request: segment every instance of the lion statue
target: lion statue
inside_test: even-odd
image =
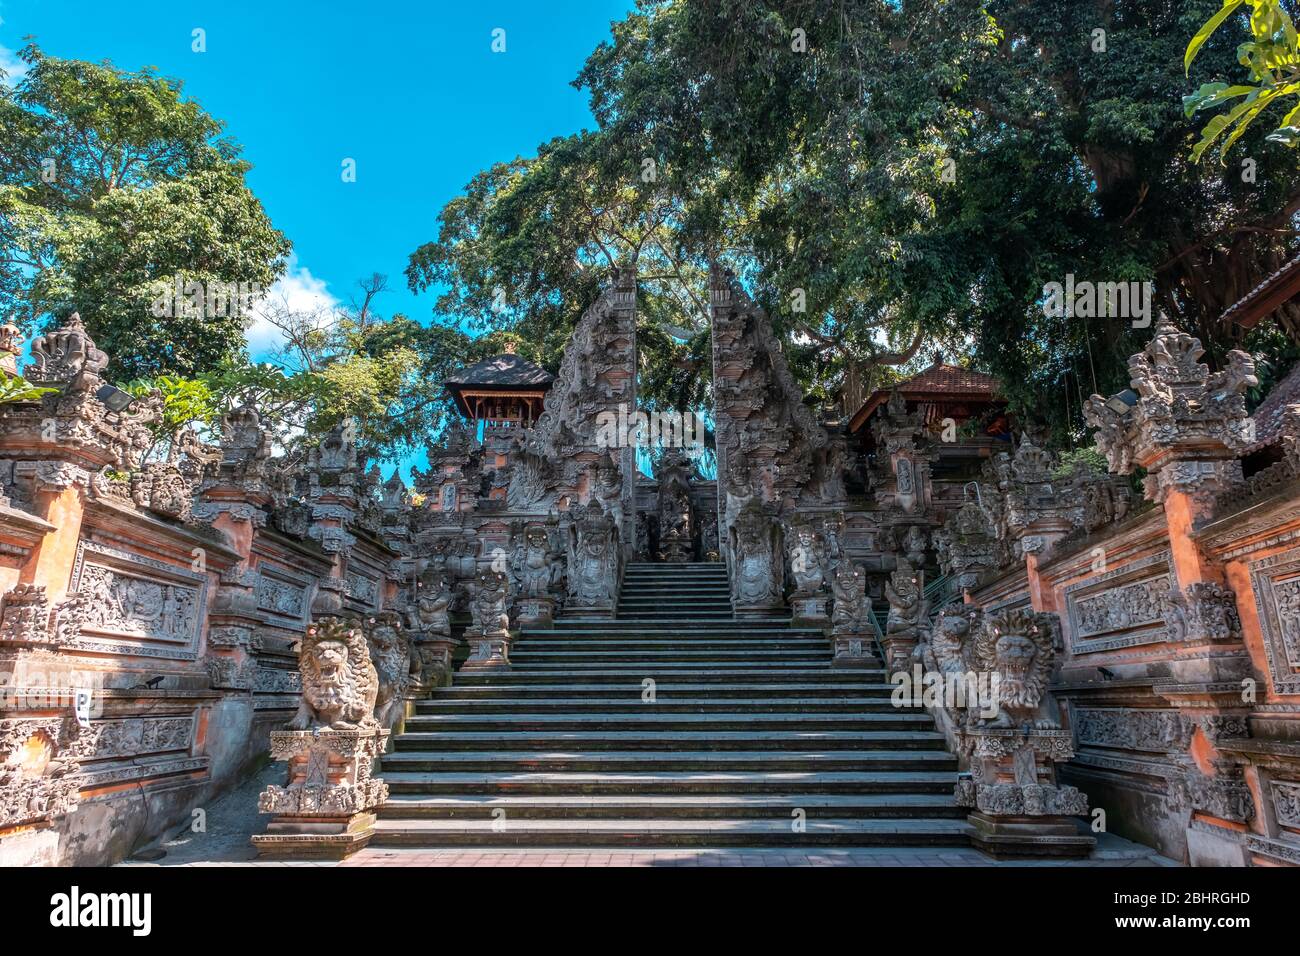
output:
[[[1055,706],[1046,691],[1055,656],[1051,615],[1038,613],[1025,609],[1014,609],[1000,612],[986,619],[974,639],[973,654],[977,668],[990,674],[997,680],[996,691],[998,714],[988,724],[992,726],[1007,727],[1031,726],[1038,729],[1056,729],[1060,722],[1054,717]]]
[[[393,611],[384,611],[371,618],[367,637],[370,647],[371,658],[376,670],[379,683],[375,706],[376,717],[382,726],[391,727],[398,717],[403,706],[403,699],[408,689],[411,664],[411,643],[401,624],[400,615]]]
[[[374,714],[379,684],[376,669],[371,661],[366,637],[358,623],[331,618],[308,627],[299,650],[299,666],[303,687],[301,705],[288,726],[291,730],[369,730],[379,727]]]

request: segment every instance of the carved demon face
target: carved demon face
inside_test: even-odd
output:
[[[311,658],[315,680],[315,688],[318,698],[325,702],[338,704],[344,700],[347,687],[350,683],[350,671],[349,652],[347,647],[343,642],[327,640],[318,642],[311,650]]]
[[[997,639],[994,646],[998,672],[1001,678],[1003,694],[1010,700],[1031,703],[1027,698],[1030,693],[1029,680],[1038,655],[1037,645],[1027,637],[1017,634],[1002,634]]]

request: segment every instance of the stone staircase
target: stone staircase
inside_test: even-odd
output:
[[[952,800],[957,765],[925,712],[894,709],[882,670],[832,670],[828,642],[818,629],[792,628],[787,620],[738,621],[733,618],[722,564],[633,564],[626,569],[617,618],[610,622],[565,613],[550,630],[525,630],[512,652],[512,669],[498,673],[457,673],[454,685],[421,702],[380,767],[392,795],[380,813],[372,846],[479,847],[966,846],[965,815]]]

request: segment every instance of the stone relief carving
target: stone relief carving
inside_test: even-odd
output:
[[[258,573],[255,589],[255,602],[258,609],[298,620],[302,618],[306,610],[307,593],[305,587],[274,578],[265,573]]]
[[[1241,625],[1234,592],[1219,584],[1210,582],[1198,582],[1189,585],[1184,592],[1172,586],[1165,596],[1163,608],[1165,615],[1167,639],[1172,642],[1209,641],[1231,641],[1241,639]]]
[[[128,574],[112,567],[88,563],[83,566],[78,588],[88,601],[83,627],[121,635],[167,641],[185,642],[193,639],[199,625],[200,592],[198,588],[163,582]]]
[[[1271,782],[1270,790],[1275,816],[1279,825],[1294,829],[1300,829],[1300,782],[1275,780]]]
[[[766,514],[756,500],[751,499],[741,510],[731,528],[732,539],[730,549],[732,556],[731,580],[733,604],[737,611],[764,610],[779,606],[782,600],[780,548],[779,544],[780,532],[775,522]]]
[[[79,802],[79,781],[80,761],[87,757],[88,745],[73,717],[21,717],[0,719],[0,828],[51,821],[74,810]]]
[[[568,569],[569,605],[573,607],[599,609],[611,609],[615,602],[620,572],[620,552],[617,527],[611,517],[605,513],[598,500],[593,501],[574,510],[568,537]]]
[[[1284,694],[1300,693],[1300,548],[1251,563],[1250,567],[1258,615],[1264,638],[1264,648],[1275,691]]]

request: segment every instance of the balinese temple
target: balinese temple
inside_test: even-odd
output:
[[[446,380],[445,389],[452,396],[459,411],[470,421],[481,423],[486,427],[514,427],[531,425],[541,415],[546,394],[555,379],[550,373],[516,354],[512,343],[504,353],[481,360]]]
[[[889,434],[888,419],[902,417],[918,426],[919,437],[931,444],[936,454],[928,464],[929,476],[937,486],[956,485],[951,496],[960,506],[961,484],[978,478],[985,462],[999,451],[1007,451],[1012,439],[1013,423],[993,377],[977,371],[945,363],[937,354],[931,366],[890,388],[881,388],[872,393],[847,423],[846,430],[865,457],[869,468],[877,467]]]
[[[554,378],[550,372],[516,354],[511,344],[504,353],[481,360],[446,379],[444,386],[464,420],[439,450],[431,452],[432,473],[441,473],[437,510],[458,511],[473,507],[476,498],[503,503],[507,493],[509,452],[515,438],[539,419]],[[475,445],[474,454],[464,457],[468,445]]]

